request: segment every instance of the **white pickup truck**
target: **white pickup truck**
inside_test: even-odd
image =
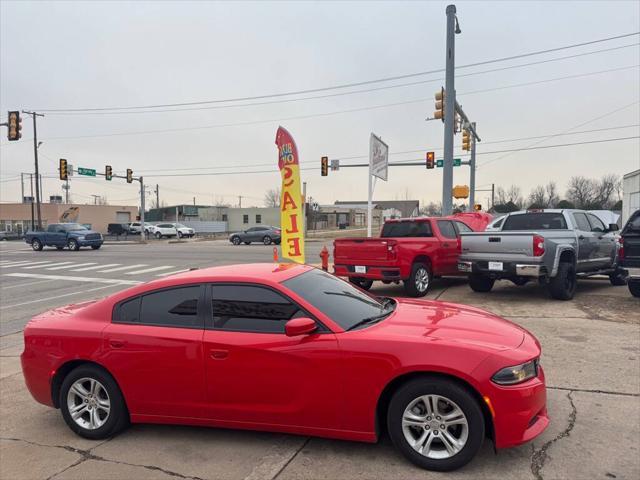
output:
[[[619,246],[615,232],[619,227],[615,224],[605,225],[598,217],[587,211],[575,210],[546,209],[514,212],[507,215],[497,230],[461,234],[461,253],[458,263],[459,271],[469,273],[469,286],[476,292],[489,292],[497,279],[508,279],[520,286],[534,279],[547,286],[552,298],[567,300],[573,298],[576,286],[576,278],[601,274],[608,275],[613,285],[626,285],[626,271],[618,265],[618,254]]]

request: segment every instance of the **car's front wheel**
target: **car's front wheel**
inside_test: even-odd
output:
[[[615,286],[623,286],[627,284],[628,276],[626,270],[619,268],[609,275],[610,283]]]
[[[156,232],[155,235],[155,236],[157,239],[161,239],[162,238],[162,234],[160,232]]]
[[[177,234],[178,238],[182,239],[183,237],[182,231],[181,233],[179,230]]]
[[[110,437],[126,426],[130,420],[123,396],[113,377],[103,370],[93,365],[83,365],[73,370],[65,377],[60,390],[59,404],[63,418],[72,431],[83,437],[91,439],[102,439]]]
[[[577,284],[576,277],[576,272],[574,264],[570,262],[559,262],[558,271],[555,277],[551,278],[549,282],[548,289],[551,296],[556,299],[563,300],[571,300],[575,293]]]
[[[429,470],[448,471],[460,468],[471,460],[481,447],[485,434],[484,418],[480,406],[471,393],[463,386],[451,380],[433,377],[422,377],[406,383],[395,392],[388,407],[387,422],[389,435],[396,448],[412,462],[421,467]]]
[[[263,239],[263,244],[266,245],[270,245],[272,242],[272,240],[270,236],[265,236]]]
[[[32,244],[31,245],[33,250],[36,251],[40,251],[43,249],[43,245],[41,241],[37,238],[32,240]]]
[[[75,239],[70,239],[68,242],[68,246],[69,250],[78,251],[80,247],[78,243]]]

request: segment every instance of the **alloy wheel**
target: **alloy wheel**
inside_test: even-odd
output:
[[[417,270],[415,277],[415,281],[416,289],[420,292],[424,292],[428,289],[429,283],[429,273],[425,268],[421,268]]]
[[[100,428],[108,420],[111,408],[111,401],[106,389],[100,382],[93,378],[86,377],[77,380],[70,388],[67,395],[67,406],[69,414],[74,422],[79,426],[88,430],[94,430]]]
[[[448,459],[459,453],[466,445],[469,434],[469,427],[467,419],[461,408],[453,401],[443,396],[430,394],[417,397],[407,405],[402,417],[402,428],[405,439],[414,450],[427,458],[436,459]]]

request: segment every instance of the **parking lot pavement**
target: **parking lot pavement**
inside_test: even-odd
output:
[[[640,479],[640,303],[630,295],[625,287],[612,287],[606,278],[581,281],[573,302],[550,301],[544,290],[533,284],[517,287],[509,282],[498,282],[490,294],[473,293],[464,281],[455,279],[436,280],[427,298],[475,305],[512,320],[536,334],[543,347],[542,361],[548,380],[548,407],[552,425],[536,441],[495,454],[488,441],[472,463],[458,471],[445,474],[424,471],[412,466],[394,450],[386,436],[376,445],[286,435],[189,427],[136,425],[109,441],[92,442],[76,436],[66,427],[58,411],[36,404],[27,392],[20,370],[19,355],[22,350],[22,325],[36,312],[61,304],[106,294],[127,286],[5,276],[15,270],[51,275],[51,271],[0,268],[0,291],[3,305],[23,304],[0,311],[0,325],[12,324],[0,338],[0,479],[175,479],[439,479],[444,478],[507,479]],[[144,246],[122,246],[98,261],[115,263],[132,262],[155,266],[232,263],[245,254],[245,261],[269,260],[270,249],[262,246],[248,247],[241,252],[226,243],[203,248],[195,245]],[[159,271],[127,276],[120,272],[94,273],[95,278],[149,280]],[[374,294],[403,295],[400,285],[374,286]],[[56,292],[72,294],[55,300],[25,303],[55,296]],[[31,294],[18,285],[38,281]],[[51,252],[55,256],[75,257],[76,252]],[[87,289],[108,285],[104,290],[78,292],[79,287]],[[81,262],[91,262],[93,252],[87,252]],[[76,275],[61,269],[56,275]],[[22,258],[23,252],[5,256]]]

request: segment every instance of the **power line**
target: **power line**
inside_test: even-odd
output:
[[[355,94],[371,92],[439,82],[445,79],[442,77],[419,81],[344,92],[298,98],[249,103],[188,108],[159,109],[149,110],[102,111],[80,112],[67,112],[53,113],[54,116],[75,116],[98,115],[117,115],[179,112],[249,107],[254,106],[260,106],[330,98]],[[519,68],[570,59],[627,48],[640,45],[640,43],[634,43],[615,47],[555,58],[504,67],[457,75],[457,78],[467,77]]]
[[[256,100],[281,97],[341,89],[410,78],[431,74],[444,72],[443,68],[433,70],[363,81],[311,89],[251,96],[211,100],[174,103],[169,103],[139,106],[98,107],[78,108],[38,109],[36,110],[48,113],[57,112],[78,112],[120,110],[131,110],[199,105],[208,104],[225,103]],[[469,68],[494,63],[512,60],[554,52],[634,36],[640,34],[640,32],[635,32],[584,42],[510,56],[457,66],[457,69]]]
[[[116,132],[100,134],[82,135],[58,137],[50,137],[43,139],[48,141],[87,138],[98,138],[118,136],[128,136],[154,134],[173,133],[183,131],[191,131],[208,129],[223,128],[263,124],[330,116],[378,109],[432,101],[431,97],[405,101],[334,111],[272,119],[257,120],[241,122],[221,124],[195,126],[179,128],[162,129],[132,132]],[[628,69],[637,68],[640,64],[633,65],[567,76],[554,78],[531,82],[522,83],[463,93],[458,95],[469,95],[519,87],[528,86],[562,80],[579,78]]]

